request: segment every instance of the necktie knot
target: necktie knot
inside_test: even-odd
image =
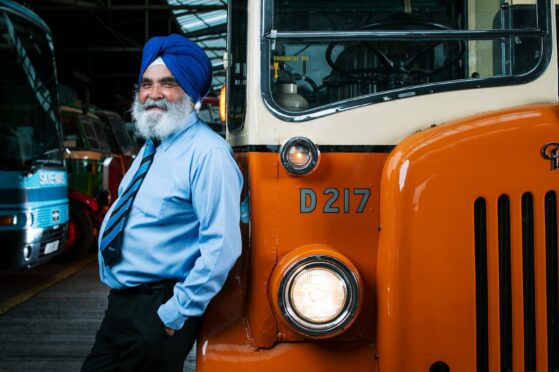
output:
[[[160,141],[159,139],[150,137],[146,141],[146,147],[152,148],[154,149],[158,147],[160,143]]]

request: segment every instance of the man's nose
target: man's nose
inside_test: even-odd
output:
[[[152,99],[153,100],[158,100],[164,98],[163,93],[160,85],[154,83],[148,93],[148,97]]]

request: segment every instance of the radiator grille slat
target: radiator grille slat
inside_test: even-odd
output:
[[[558,290],[558,264],[557,241],[557,209],[556,196],[555,192],[548,192],[545,197],[545,223],[546,237],[546,260],[547,308],[548,363],[548,371],[559,371],[559,315]]]
[[[500,351],[501,371],[504,372],[512,371],[512,290],[511,267],[511,250],[510,211],[510,201],[507,195],[502,195],[498,201],[498,219],[499,263],[499,282],[500,296],[499,300],[500,324]]]
[[[514,209],[514,232],[511,231],[511,197],[502,194],[498,199],[477,198],[474,205],[476,302],[476,363],[478,372],[489,371],[489,344],[498,345],[501,371],[513,371],[513,360],[519,363],[523,361],[518,367],[525,371],[536,371],[537,367],[546,372],[559,372],[559,271],[557,199],[555,192],[551,191],[537,198],[530,192],[512,197],[514,201],[519,201],[521,208]],[[488,257],[498,253],[499,310],[488,307],[488,278],[496,275],[497,267],[488,266]],[[520,236],[517,213],[521,213],[521,230],[522,244],[511,245],[511,236]],[[488,253],[488,234],[496,234],[498,239],[498,247],[491,247]],[[488,224],[487,210],[497,212],[497,225]],[[512,278],[511,256],[516,260],[522,259],[522,269],[515,264],[515,282]],[[499,325],[499,334],[488,334],[489,320]],[[512,293],[515,293],[515,304],[521,304],[517,296],[521,297],[522,309],[513,309]],[[521,341],[517,339],[513,350],[513,326],[517,337],[524,337]],[[547,355],[547,360],[536,361],[543,355]],[[536,214],[535,210],[540,210],[543,214]],[[538,355],[538,347],[543,354]],[[497,228],[494,232],[487,230]],[[545,247],[542,241],[545,237]],[[522,274],[522,280],[517,276]]]
[[[475,252],[476,276],[476,337],[477,343],[476,347],[477,355],[476,362],[478,372],[485,372],[489,371],[488,340],[488,296],[487,257],[487,230],[486,203],[483,198],[479,198],[474,204]]]
[[[533,196],[529,193],[525,193],[522,198],[522,235],[523,279],[524,326],[524,371],[529,372],[536,371],[536,330],[535,295],[535,281],[534,238],[534,213]]]

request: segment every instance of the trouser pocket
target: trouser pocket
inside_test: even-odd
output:
[[[152,346],[156,348],[160,346],[160,341],[164,340],[168,336],[165,331],[165,326],[157,314],[159,306],[168,300],[168,292],[165,288],[151,290],[145,293],[138,294],[137,303],[134,311],[132,320],[142,336],[143,341],[146,342],[148,348]]]

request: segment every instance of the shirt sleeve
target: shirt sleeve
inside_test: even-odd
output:
[[[235,263],[241,252],[240,217],[240,195],[243,179],[238,167],[230,152],[222,148],[214,148],[209,150],[200,160],[191,177],[192,202],[194,211],[199,221],[199,236],[198,240],[200,255],[183,282],[175,284],[173,296],[158,309],[158,315],[167,327],[177,330],[182,328],[185,321],[190,317],[202,315],[211,299],[220,291],[230,270]]]

